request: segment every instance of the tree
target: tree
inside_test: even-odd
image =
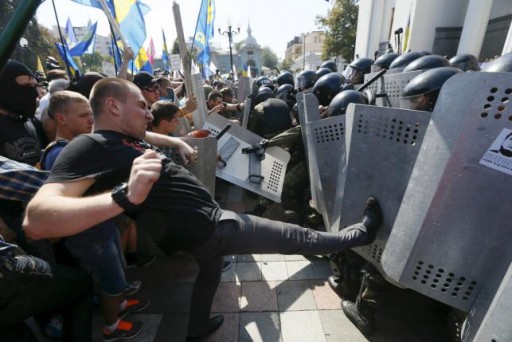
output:
[[[179,40],[175,39],[172,49],[171,54],[179,54],[180,52],[178,41]]]
[[[50,55],[54,56],[58,53],[55,50],[55,40],[47,29],[38,24],[37,20],[34,16],[29,22],[22,36],[28,41],[28,47],[23,48],[18,43],[10,58],[12,58],[20,60],[26,64],[32,69],[35,70],[37,65],[37,57],[39,57],[44,65],[46,57]],[[15,10],[21,1],[22,0],[2,0],[0,3],[0,30],[4,31],[10,20],[13,16]]]
[[[357,28],[358,10],[357,0],[335,0],[335,3],[328,13],[326,17],[317,16],[317,24],[326,31],[322,54],[322,59],[326,60],[333,56],[341,55],[345,60],[350,61],[354,58],[355,44]]]
[[[81,56],[81,61],[82,67],[85,67],[86,71],[95,71],[102,72],[102,63],[104,59],[102,55],[97,52],[92,53],[94,54],[85,54]]]
[[[293,63],[292,62],[292,61],[286,58],[281,62],[281,63],[279,67],[281,71],[288,70],[286,71],[290,71]]]
[[[261,57],[262,55],[262,65],[267,67],[271,69],[273,69],[277,66],[278,60],[277,55],[268,47],[266,46],[262,48]]]

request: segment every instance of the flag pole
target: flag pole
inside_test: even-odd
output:
[[[129,46],[124,37],[121,33],[120,27],[119,26],[109,9],[105,1],[106,0],[98,0],[111,26],[111,27],[115,33],[120,39],[124,49],[126,50]]]
[[[70,50],[69,49],[64,39],[62,34],[56,9],[55,2],[56,1],[52,0],[52,3],[56,20],[57,24],[57,28],[59,33],[60,38],[63,49],[68,50]],[[72,78],[75,76],[71,74],[70,66],[66,58],[63,58],[66,65],[66,69],[69,77]]]

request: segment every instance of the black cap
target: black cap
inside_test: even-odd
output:
[[[156,78],[151,74],[147,72],[139,72],[134,76],[133,83],[139,87],[140,89],[153,86],[157,83],[158,79]]]

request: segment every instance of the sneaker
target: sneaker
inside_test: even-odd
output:
[[[149,300],[127,299],[127,304],[124,310],[120,311],[118,316],[120,320],[121,319],[122,319],[128,315],[134,313],[142,311],[149,306],[150,302],[150,300]]]
[[[147,266],[151,264],[156,260],[156,256],[152,255],[145,255],[137,254],[136,258],[133,260],[129,262],[127,262],[127,265],[128,269],[139,267]]]
[[[128,281],[127,284],[126,291],[125,289],[124,296],[126,297],[131,296],[137,293],[140,289],[142,285],[142,281],[138,280],[134,280],[136,281]]]
[[[223,272],[224,272],[228,270],[232,267],[232,263],[234,263],[230,260],[226,260],[223,262],[222,271]]]
[[[143,330],[143,323],[136,321],[130,322],[132,321],[124,321],[120,320],[117,327],[114,331],[110,333],[106,333],[103,330],[103,341],[106,342],[116,341],[123,340],[128,340],[134,338],[140,334]]]

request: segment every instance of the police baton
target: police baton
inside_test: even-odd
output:
[[[384,69],[380,71],[369,80],[358,88],[356,90],[361,92],[367,88],[378,79],[387,72],[387,69]]]

